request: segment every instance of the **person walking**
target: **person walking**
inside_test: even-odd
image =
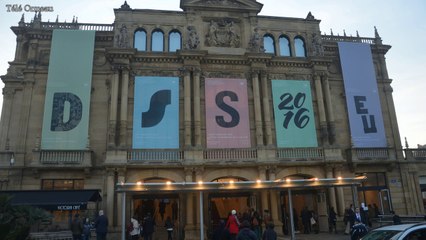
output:
[[[165,227],[168,234],[168,240],[172,240],[173,229],[174,225],[170,216],[168,216],[165,222]]]
[[[334,207],[331,207],[329,211],[328,217],[329,229],[329,233],[332,233],[334,231],[337,235],[336,221],[337,223],[337,215],[334,209]]]
[[[83,224],[83,240],[89,240],[91,237],[91,230],[92,226],[89,220],[89,218],[86,218]]]
[[[147,216],[144,218],[143,227],[143,236],[144,240],[152,240],[152,235],[154,231],[155,224],[154,220],[151,216],[151,213],[148,212]]]
[[[104,211],[102,210],[99,211],[99,215],[96,219],[95,222],[96,234],[97,240],[106,240],[107,233],[108,229],[108,218],[104,215]]]
[[[81,240],[82,235],[83,231],[83,225],[79,217],[79,213],[75,214],[74,218],[71,223],[71,230],[73,238],[73,240]]]
[[[237,214],[236,210],[232,210],[230,215],[228,217],[227,224],[226,222],[226,227],[229,231],[231,240],[235,240],[237,235],[238,235],[239,231],[240,223],[236,214]]]
[[[277,240],[277,234],[274,229],[274,225],[271,221],[266,227],[266,229],[263,235],[263,236],[262,240]]]
[[[140,225],[138,221],[137,222],[136,217],[132,217],[130,221],[131,227],[132,225],[132,230],[129,232],[131,240],[137,240],[139,239],[140,229]]]
[[[257,237],[255,233],[250,229],[250,224],[248,220],[244,220],[242,224],[241,223],[241,228],[236,238],[236,240],[257,240]]]

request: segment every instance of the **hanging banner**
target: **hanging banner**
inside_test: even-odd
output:
[[[377,84],[370,45],[362,43],[343,42],[339,42],[338,45],[344,82],[351,134],[353,147],[358,148],[366,148],[385,147],[387,146]]]
[[[206,78],[205,83],[206,124],[207,148],[251,148],[250,137],[250,133],[248,107],[247,84],[246,79],[233,79],[211,78]]]
[[[133,149],[175,149],[179,148],[179,77],[156,77],[152,76],[140,77],[135,77],[134,100],[133,125]]]
[[[41,144],[41,149],[56,150],[81,150],[86,149],[88,142],[88,135],[92,73],[95,31],[67,30],[54,29],[53,31],[46,90]]]
[[[312,105],[312,101],[311,90],[309,81],[295,80],[272,80],[272,89],[275,120],[276,137],[277,141],[277,147],[282,148],[313,147],[318,147],[316,132],[314,115]]]

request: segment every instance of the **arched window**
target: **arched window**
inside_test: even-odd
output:
[[[291,56],[290,46],[290,42],[288,38],[285,36],[281,36],[279,39],[280,52],[280,56]]]
[[[181,34],[177,31],[171,31],[169,35],[169,52],[175,52],[180,49],[181,49]]]
[[[302,37],[298,36],[294,38],[295,49],[295,53],[296,57],[306,57],[306,54],[305,43]]]
[[[136,31],[134,35],[134,48],[135,48],[139,51],[146,51],[146,38],[147,34],[146,33],[143,29],[140,29]]]
[[[162,31],[160,30],[154,30],[152,34],[151,50],[154,51],[164,51],[164,35]]]
[[[264,41],[264,45],[265,53],[270,53],[275,54],[274,40],[272,36],[270,35],[266,35],[263,37]]]

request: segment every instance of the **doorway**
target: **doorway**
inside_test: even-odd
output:
[[[167,218],[171,219],[174,225],[173,232],[173,239],[181,239],[182,233],[182,223],[180,215],[180,203],[178,194],[160,194],[158,195],[134,195],[132,203],[131,216],[135,216],[140,223],[142,224],[144,218],[149,214],[151,215],[155,223],[155,231],[153,235],[153,239],[167,239],[167,232],[165,227],[165,222]]]

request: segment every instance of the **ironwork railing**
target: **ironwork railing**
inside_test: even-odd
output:
[[[86,151],[81,151],[77,150],[71,151],[49,150],[41,150],[40,153],[40,163],[43,164],[79,164],[83,163],[86,155]]]
[[[324,158],[324,153],[323,149],[319,148],[284,148],[280,149],[277,149],[276,153],[276,157],[280,160],[290,161],[313,160],[323,160]]]
[[[210,150],[205,150],[203,151],[203,155],[204,159],[211,160],[237,160],[241,159],[248,160],[254,160],[258,157],[256,149],[208,149]]]
[[[180,161],[184,159],[184,153],[183,151],[175,150],[132,150],[127,152],[127,160],[130,161]]]

